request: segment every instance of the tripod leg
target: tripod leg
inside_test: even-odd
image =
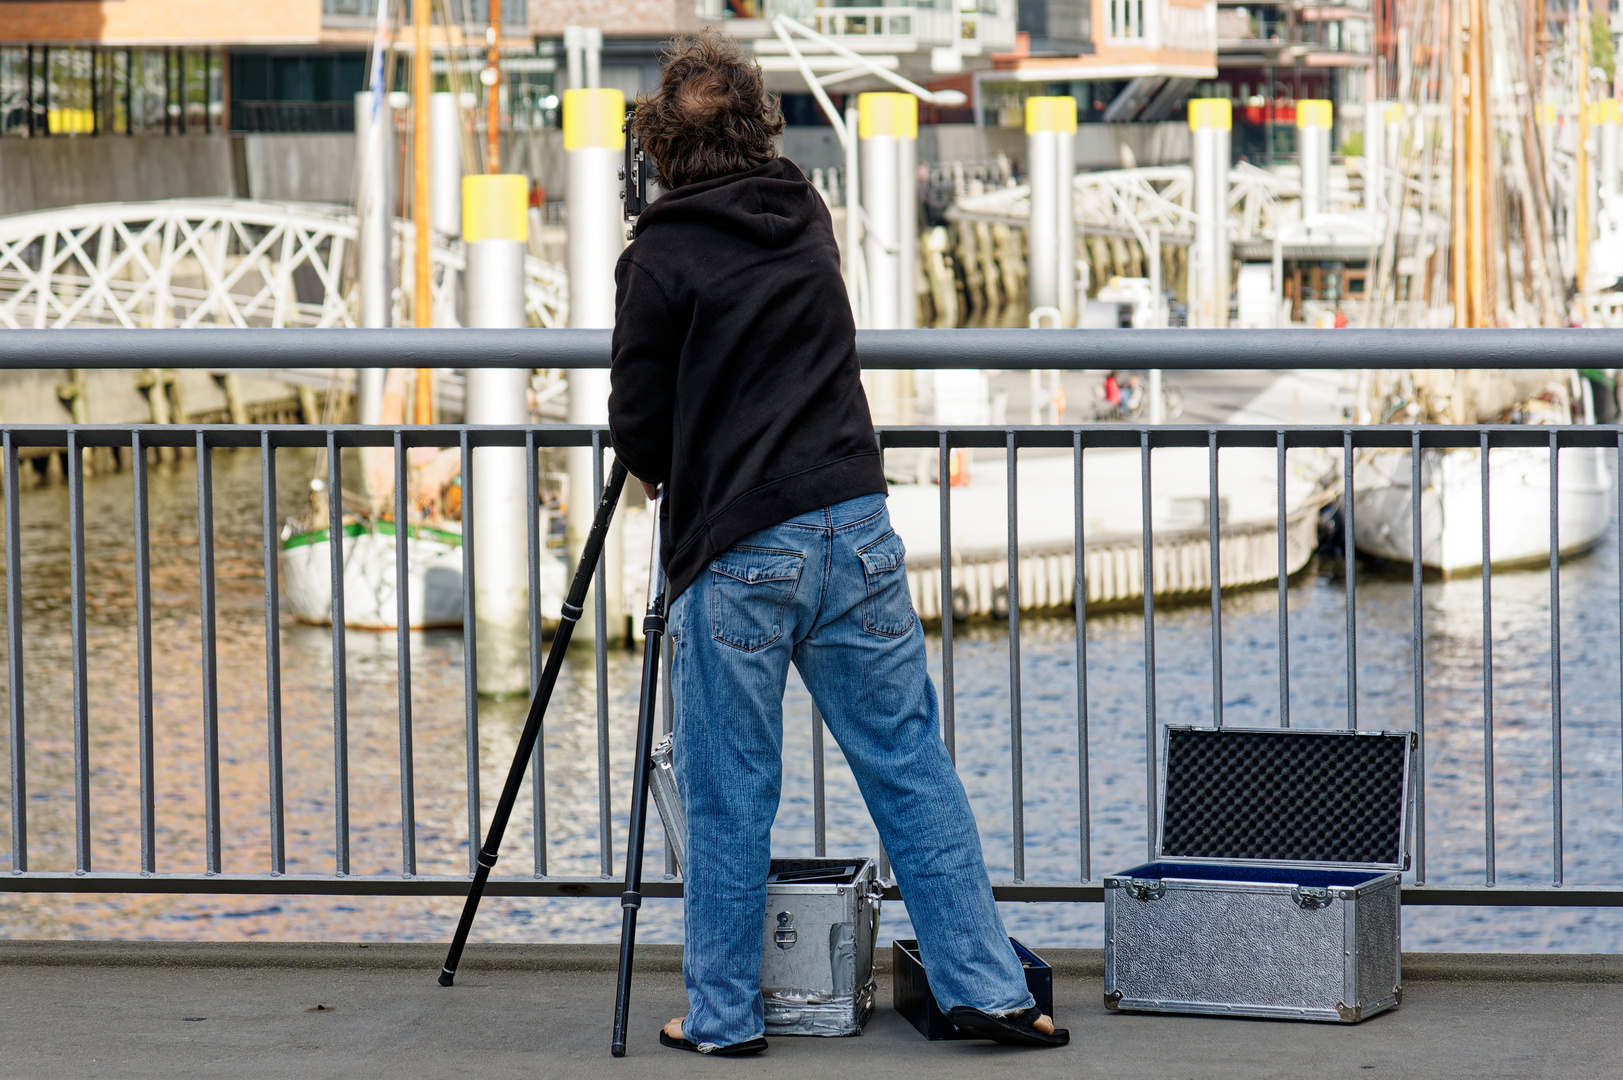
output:
[[[605,537],[628,473],[624,464],[615,460],[603,491],[570,590],[563,604],[559,626],[552,643],[498,804],[477,862],[477,869],[438,981],[441,986],[451,987],[489,876],[497,860],[502,839],[542,725],[575,624],[582,615],[585,596],[603,549]]]
[[[659,500],[654,501],[655,524],[650,569],[649,602],[643,625],[646,643],[639,699],[637,740],[624,889],[621,899],[623,918],[611,1053],[615,1058],[625,1056],[637,917],[640,910],[646,824],[656,716],[659,704],[658,683],[661,643],[665,630],[663,571],[660,564]]]

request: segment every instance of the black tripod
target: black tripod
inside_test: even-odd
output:
[[[654,524],[647,607],[643,624],[645,652],[640,688],[637,741],[624,890],[621,898],[623,917],[611,1055],[617,1058],[625,1055],[637,916],[642,900],[642,871],[658,688],[661,643],[665,630],[665,580],[660,558],[659,498],[654,503]]]
[[[477,868],[452,943],[438,980],[441,986],[451,986],[489,876],[497,860],[499,848],[538,736],[573,631],[584,610],[584,599],[603,549],[605,537],[627,476],[627,467],[617,459],[613,464],[599,502],[573,581],[562,607],[559,626],[549,650],[505,784],[477,863]]]

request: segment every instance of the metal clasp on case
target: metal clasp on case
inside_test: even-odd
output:
[[[1145,902],[1162,899],[1166,893],[1166,886],[1163,881],[1155,879],[1144,879],[1134,878],[1125,882],[1123,887],[1136,899]]]
[[[797,931],[792,922],[792,913],[785,911],[777,914],[778,928],[774,933],[774,942],[778,948],[785,951],[794,947],[797,942],[798,936]]]
[[[1292,890],[1291,897],[1298,907],[1304,910],[1314,910],[1327,907],[1331,902],[1331,894],[1328,888],[1296,886]]]

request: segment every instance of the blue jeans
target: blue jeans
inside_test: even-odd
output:
[[[996,908],[969,802],[939,735],[936,694],[927,669],[924,638],[909,597],[902,542],[890,526],[884,495],[848,500],[752,534],[717,558],[676,600],[670,612],[678,783],[687,814],[684,976],[691,1006],[683,1030],[690,1041],[730,1045],[764,1034],[760,973],[771,830],[781,790],[782,704],[789,664],[793,662],[854,773],[909,908],[932,990],[944,1010],[963,1004],[999,1014],[1028,1008],[1034,1003]]]

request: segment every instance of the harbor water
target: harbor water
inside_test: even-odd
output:
[[[458,898],[0,893],[0,935],[11,938],[446,940],[461,904]],[[230,874],[270,870],[262,552],[258,452],[221,450],[213,458],[223,870]],[[1566,882],[1623,884],[1623,776],[1620,772],[1619,569],[1615,526],[1596,550],[1561,566]],[[205,841],[196,481],[189,459],[150,477],[157,869],[202,872]],[[90,478],[84,485],[92,844],[95,870],[140,870],[134,555],[129,473]],[[57,485],[20,493],[30,870],[73,871],[75,821],[67,489]],[[1492,580],[1497,863],[1500,884],[1548,882],[1554,864],[1550,789],[1551,663],[1547,570],[1497,573]],[[1477,884],[1484,874],[1481,579],[1426,584],[1427,881]],[[1075,638],[1069,619],[1021,619],[1026,880],[1077,880],[1081,855]],[[1145,857],[1143,616],[1111,612],[1087,621],[1091,878],[1125,868]],[[462,636],[455,630],[412,634],[418,872],[467,873]],[[282,620],[281,641],[288,872],[334,871],[331,630]],[[352,873],[399,873],[401,854],[395,634],[353,630],[347,636]],[[993,879],[1012,876],[1007,626],[978,622],[955,633],[957,761],[978,818]],[[595,685],[589,652],[566,664],[545,726],[547,869],[556,876],[600,874]],[[1623,952],[1620,909],[1409,907],[1403,925],[1408,950]],[[1343,582],[1337,565],[1311,563],[1290,588],[1291,723],[1303,727],[1344,727],[1347,695]],[[1409,728],[1414,721],[1410,582],[1363,568],[1357,590],[1359,723],[1366,728]],[[1277,593],[1266,587],[1223,600],[1224,722],[1238,727],[1279,724]],[[1212,722],[1210,608],[1198,605],[1156,612],[1156,695],[1162,723]],[[605,941],[618,937],[616,900],[487,898],[474,940]],[[812,854],[811,704],[793,676],[785,701],[784,797],[773,836],[777,856]],[[623,855],[640,655],[616,650],[608,661],[614,874]],[[1096,904],[1002,904],[1010,932],[1034,947],[1100,946],[1103,910]],[[837,746],[828,738],[827,839],[829,854],[878,854],[874,832]],[[526,709],[523,700],[480,701],[480,777],[487,823]],[[497,874],[534,870],[531,791],[525,787]],[[281,451],[279,504],[284,518],[304,509],[312,461],[304,451]],[[681,941],[680,902],[651,900],[643,910],[642,941]],[[905,907],[885,907],[881,939],[908,935]],[[0,836],[11,834],[9,776],[0,776]],[[662,872],[657,816],[649,846],[649,877]]]

